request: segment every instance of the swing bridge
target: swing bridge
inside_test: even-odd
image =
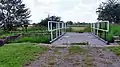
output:
[[[83,33],[68,32],[66,32],[67,27],[68,28],[66,24],[67,23],[62,22],[50,21],[48,21],[48,30],[50,33],[50,43],[56,45],[61,45],[74,43],[78,43],[87,42],[91,45],[98,45],[102,46],[107,45],[107,40],[106,42],[108,31],[109,33],[109,22],[107,21],[100,21],[93,23],[91,23],[91,32]],[[100,34],[102,33],[105,35]]]

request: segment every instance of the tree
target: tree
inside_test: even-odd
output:
[[[67,21],[66,24],[69,25],[73,25],[73,22],[71,21]]]
[[[30,12],[30,10],[24,6],[26,5],[24,4],[22,4],[18,6],[18,9],[15,14],[16,14],[17,22],[17,24],[21,26],[21,27],[25,27],[22,29],[26,28],[25,29],[27,32],[27,28],[29,24],[30,20],[27,18],[31,17]]]
[[[30,15],[29,9],[26,8],[24,3],[23,5],[21,0],[0,0],[0,14],[2,15],[0,21],[2,23],[0,23],[2,27],[3,27],[5,31],[9,31],[13,30],[14,27],[20,26],[25,23],[28,23],[29,20],[27,19],[31,16]]]
[[[48,21],[53,21],[60,22],[61,20],[61,18],[57,16],[50,16],[52,17],[48,17],[42,20],[41,21],[39,24],[47,27],[48,25]],[[54,27],[54,24],[53,25]]]
[[[120,4],[118,0],[108,0],[106,3],[104,2],[101,4],[100,5],[96,12],[98,13],[98,20],[100,20],[112,22],[119,23],[120,21]]]

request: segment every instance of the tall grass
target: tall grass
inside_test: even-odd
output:
[[[13,41],[9,41],[9,43],[20,43],[24,42],[37,43],[49,43],[49,36],[47,35],[40,35],[38,36],[33,35],[29,36],[24,36],[17,40]]]
[[[106,40],[109,42],[114,42],[113,36],[120,36],[120,25],[116,24],[110,24],[110,29],[108,33],[107,32]],[[99,36],[104,39],[105,39],[105,33],[103,31],[99,31]]]
[[[110,30],[108,34],[107,39],[108,41],[112,41],[113,40],[113,36],[120,36],[120,25],[114,24],[110,24]]]
[[[114,24],[110,24],[110,34],[112,34],[116,36],[120,36],[120,25]]]

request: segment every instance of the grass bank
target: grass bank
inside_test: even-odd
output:
[[[25,42],[36,43],[49,43],[49,36],[47,35],[38,35],[40,36],[36,35],[38,36],[32,35],[30,36],[24,36],[16,40],[10,41],[7,43],[21,43]]]
[[[107,40],[111,42],[113,40],[113,36],[120,36],[120,25],[114,24],[110,24],[110,30],[107,37]]]
[[[117,47],[108,47],[108,49],[109,49],[113,52],[118,56],[120,56],[120,46],[115,46]]]
[[[0,47],[0,67],[22,67],[23,66],[25,62],[29,62],[35,60],[36,56],[40,53],[47,51],[47,48],[45,47],[40,46],[36,46],[36,44],[28,43],[22,43],[16,44],[18,43],[14,44],[8,44],[4,46]]]

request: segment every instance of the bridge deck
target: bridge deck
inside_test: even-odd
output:
[[[66,34],[51,44],[57,45],[61,45],[67,43],[74,43],[87,42],[91,45],[96,46],[94,45],[99,46],[97,45],[102,46],[106,45],[106,43],[105,43],[94,36],[90,33],[66,33]]]

